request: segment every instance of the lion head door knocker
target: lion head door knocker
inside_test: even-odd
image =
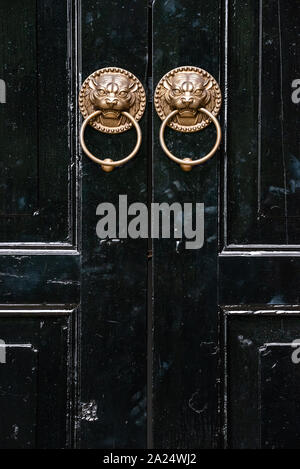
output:
[[[116,167],[124,164],[136,155],[140,147],[142,138],[140,127],[138,123],[144,112],[146,104],[146,97],[144,89],[139,80],[131,73],[120,68],[109,67],[96,71],[85,80],[81,88],[79,96],[79,102],[80,110],[85,120],[82,125],[80,133],[80,141],[83,149],[87,156],[100,165],[103,170],[107,172],[111,171]],[[137,141],[134,149],[129,155],[122,159],[114,161],[109,158],[102,160],[96,157],[87,149],[84,138],[84,133],[88,124],[98,131],[111,134],[122,133],[134,126],[137,133]]]
[[[159,116],[163,121],[160,130],[160,142],[163,149],[167,156],[180,165],[184,171],[190,171],[193,166],[203,163],[213,156],[219,147],[221,139],[221,130],[220,125],[216,117],[220,110],[222,98],[220,88],[215,79],[206,71],[196,67],[189,66],[185,66],[174,69],[169,72],[161,79],[156,88],[154,100],[156,110]],[[173,129],[182,132],[195,132],[203,129],[208,126],[213,121],[217,131],[217,136],[215,144],[211,151],[206,155],[197,160],[193,160],[189,158],[180,159],[171,153],[166,146],[164,139],[164,132],[167,125]]]

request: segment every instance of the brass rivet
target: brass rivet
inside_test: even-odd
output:
[[[180,164],[181,169],[186,172],[188,172],[192,170],[192,165],[182,164]],[[184,158],[183,161],[186,161],[189,162],[193,160],[190,158]]]
[[[110,172],[113,171],[114,167],[115,166],[105,165],[101,165],[102,170],[106,172]],[[105,162],[113,162],[113,160],[109,158],[102,160]]]

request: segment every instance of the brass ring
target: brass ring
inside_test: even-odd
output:
[[[137,133],[137,141],[134,149],[129,155],[124,158],[120,160],[114,161],[109,158],[102,160],[94,156],[87,148],[84,138],[84,133],[89,121],[103,112],[98,110],[90,114],[84,121],[81,128],[80,133],[80,142],[83,150],[87,156],[95,162],[101,165],[101,168],[106,172],[110,172],[116,167],[120,166],[126,163],[136,155],[141,145],[142,139],[142,135],[140,127],[138,123],[132,115],[124,111],[121,113],[131,121],[135,128]]]
[[[205,113],[213,122],[215,126],[217,131],[217,135],[215,144],[211,151],[208,154],[201,158],[196,160],[193,160],[189,158],[179,159],[169,151],[165,143],[164,138],[164,132],[167,125],[171,118],[176,115],[180,111],[176,110],[172,111],[164,120],[161,125],[160,132],[160,143],[162,148],[168,157],[174,161],[179,164],[184,171],[190,171],[193,166],[201,164],[205,162],[213,156],[217,150],[220,144],[222,134],[220,125],[218,120],[211,112],[204,108],[200,108],[199,111]]]

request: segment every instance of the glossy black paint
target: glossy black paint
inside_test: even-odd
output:
[[[268,344],[261,349],[261,354],[260,358],[261,366],[261,382],[260,387],[262,407],[261,416],[261,444],[263,449],[290,449],[297,448],[299,443],[299,423],[300,403],[298,398],[299,392],[300,372],[299,361],[293,362],[291,359],[295,353],[295,347],[291,348],[291,344],[278,343],[280,344]]]
[[[227,171],[226,245],[273,245],[298,244],[299,236],[299,188],[297,184],[299,177],[299,117],[298,106],[292,100],[292,83],[299,75],[299,52],[300,38],[298,20],[300,13],[299,3],[295,1],[261,1],[228,2],[228,66],[227,70],[228,100],[227,141],[228,160]]]
[[[62,306],[48,307],[41,305],[30,305],[15,307],[9,305],[0,307],[1,341],[7,344],[5,362],[0,362],[0,403],[1,407],[0,444],[2,448],[71,448],[73,431],[72,406],[73,347],[74,323],[76,311]]]
[[[75,425],[78,393],[78,355],[77,336],[79,305],[80,258],[78,248],[77,188],[75,178],[77,172],[75,146],[76,136],[75,115],[77,95],[73,94],[76,81],[75,52],[75,2],[50,0],[40,1],[31,0],[25,3],[1,1],[1,47],[0,74],[6,85],[6,102],[0,105],[1,160],[0,259],[0,338],[6,345],[6,363],[0,363],[1,400],[0,448],[69,448],[75,446],[77,425]]]
[[[292,362],[292,355],[296,348],[292,346],[293,340],[297,339],[300,331],[299,320],[299,310],[283,306],[252,308],[247,311],[234,308],[222,312],[225,322],[225,333],[226,337],[225,348],[227,352],[226,363],[226,384],[225,393],[227,400],[225,411],[225,440],[229,447],[238,448],[297,448],[299,405],[296,395],[299,377],[299,364]]]
[[[219,293],[223,378],[223,429],[225,446],[232,448],[298,448],[299,412],[294,392],[298,382],[298,365],[292,361],[292,341],[298,338],[299,326],[299,205],[298,175],[299,155],[299,135],[296,129],[299,116],[297,104],[292,100],[292,82],[299,73],[298,45],[300,36],[297,22],[299,3],[292,1],[227,3],[228,12],[225,30],[227,42],[224,61],[225,119],[225,163],[221,181],[221,216],[219,270]]]
[[[72,188],[70,184],[75,157],[71,152],[72,124],[71,98],[72,74],[73,70],[70,62],[71,24],[68,20],[72,2],[55,0],[29,1],[24,5],[18,0],[12,2],[5,0],[0,4],[1,49],[0,54],[0,76],[6,83],[6,103],[0,106],[0,127],[1,153],[0,214],[1,218],[0,243],[5,246],[14,243],[40,243],[61,242],[72,244],[71,223],[74,211],[70,200]]]
[[[146,407],[147,337],[146,332],[147,296],[147,240],[118,239],[106,242],[99,239],[96,234],[96,225],[99,219],[96,215],[96,207],[102,202],[112,202],[117,208],[120,194],[128,195],[128,204],[135,202],[147,202],[147,129],[145,115],[141,121],[143,143],[140,152],[132,161],[110,173],[104,173],[99,166],[83,156],[82,161],[82,248],[81,293],[82,322],[81,331],[82,342],[81,347],[81,400],[85,402],[96,401],[98,418],[93,422],[82,420],[80,447],[85,448],[138,448],[146,446]],[[147,89],[147,13],[147,2],[134,0],[129,3],[125,0],[106,1],[82,0],[81,5],[82,45],[82,78],[84,79],[95,70],[108,66],[121,67],[135,74]],[[133,148],[136,137],[133,129],[123,134],[111,136],[98,133],[88,128],[87,141],[97,155],[119,159]]]
[[[1,384],[0,388],[1,398],[0,402],[2,419],[1,418],[0,431],[1,438],[0,443],[2,448],[13,449],[26,449],[35,447],[35,433],[37,406],[36,400],[37,394],[37,384],[36,380],[37,364],[37,351],[29,344],[18,344],[6,348],[6,360],[10,363],[9,367],[1,365]]]
[[[218,186],[217,175],[218,157],[211,159],[203,166],[194,168],[190,173],[184,172],[163,153],[158,141],[160,120],[154,111],[153,120],[154,135],[153,158],[154,169],[153,186],[154,200],[158,202],[205,203],[205,245],[199,250],[186,250],[183,242],[178,245],[176,240],[154,240],[153,275],[154,292],[153,321],[153,447],[158,448],[206,448],[218,446],[218,362],[217,351],[218,345],[217,304],[217,222]],[[176,0],[171,2],[157,1],[153,7],[153,80],[155,86],[163,75],[171,69],[181,65],[194,65],[207,70],[219,81],[220,5],[218,1],[205,2]],[[169,149],[181,158],[196,155],[204,155],[214,141],[214,129],[209,128],[200,134],[183,134],[170,130],[166,133]]]

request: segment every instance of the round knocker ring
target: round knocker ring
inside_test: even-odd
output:
[[[211,119],[215,126],[217,131],[217,135],[216,139],[215,144],[212,149],[208,154],[201,158],[194,160],[187,158],[181,159],[172,154],[167,147],[164,138],[164,132],[167,125],[174,116],[180,112],[177,110],[172,111],[164,120],[161,125],[159,137],[161,146],[163,150],[169,158],[179,164],[181,168],[185,171],[191,171],[192,167],[203,163],[210,159],[216,152],[220,144],[222,135],[221,128],[218,120],[211,112],[204,108],[200,108],[199,111],[204,113]]]
[[[85,143],[84,136],[85,130],[90,121],[94,118],[100,115],[102,111],[98,110],[89,115],[84,121],[81,128],[80,133],[80,142],[83,150],[87,156],[95,162],[101,165],[101,168],[106,172],[110,172],[116,167],[120,166],[126,163],[136,155],[141,145],[142,139],[142,135],[140,127],[138,123],[130,113],[123,111],[121,114],[129,119],[135,128],[137,133],[137,141],[135,146],[133,150],[129,155],[124,158],[120,160],[114,161],[109,158],[102,160],[93,155],[88,149]]]

